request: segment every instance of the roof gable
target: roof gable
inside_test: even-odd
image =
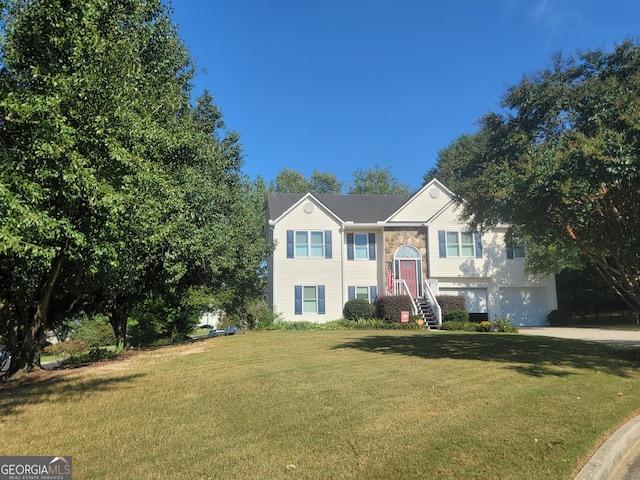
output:
[[[382,222],[405,203],[411,197],[404,195],[368,195],[310,194],[278,193],[272,193],[268,195],[267,213],[269,221],[276,221],[306,197],[311,196],[337,217],[344,222],[350,221],[356,223],[373,223]]]
[[[301,200],[306,194],[292,193],[269,193],[267,197],[267,220],[271,221],[275,221],[289,210]]]
[[[452,205],[457,196],[436,178],[426,184],[396,211],[392,215],[384,220],[389,223],[398,222],[422,222],[429,223],[445,211]]]
[[[428,222],[435,218],[446,209],[455,199],[456,195],[440,182],[434,179],[426,184],[413,195],[373,195],[290,193],[269,193],[267,200],[267,219],[271,222],[276,222],[306,198],[312,198],[319,203],[331,214],[341,221],[362,224],[404,222]]]
[[[305,194],[268,194],[267,208],[268,220],[270,222],[276,222],[281,218],[285,216],[305,201],[309,200],[316,204],[325,211],[331,217],[340,222],[342,219],[337,216],[335,212],[334,212],[312,194],[310,192]]]

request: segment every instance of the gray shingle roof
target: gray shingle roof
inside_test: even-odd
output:
[[[352,221],[356,223],[373,223],[385,220],[407,202],[411,196],[407,195],[350,195],[328,194],[313,194],[317,199],[343,221]],[[272,193],[268,195],[267,211],[268,219],[275,220],[302,198],[306,194]]]

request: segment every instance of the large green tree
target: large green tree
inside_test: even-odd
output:
[[[447,147],[439,151],[435,166],[422,177],[426,184],[433,179],[436,178],[444,184],[455,193],[459,193],[462,188],[465,178],[460,176],[464,173],[466,176],[468,173],[464,167],[473,161],[473,159],[479,155],[483,154],[485,147],[482,131],[474,134],[465,134],[456,139]]]
[[[266,244],[255,240],[260,234],[238,229],[235,225],[243,225],[244,192],[241,180],[241,152],[235,132],[225,133],[220,111],[213,102],[213,97],[206,92],[193,108],[185,104],[172,122],[164,124],[161,144],[153,146],[158,152],[148,152],[149,157],[155,158],[154,165],[162,174],[149,175],[142,172],[135,195],[126,207],[126,217],[120,227],[126,227],[126,235],[115,247],[117,260],[105,265],[95,273],[86,272],[93,287],[88,298],[91,308],[108,316],[119,341],[125,341],[127,324],[132,311],[144,304],[158,304],[184,312],[193,289],[214,289],[223,283],[231,285],[241,269],[235,245],[246,243],[254,247],[253,256],[243,255],[240,260],[245,261],[264,254]],[[159,330],[175,332],[178,322],[169,322]],[[174,314],[171,318],[181,320],[183,327],[187,326],[182,317]]]
[[[304,174],[293,169],[283,168],[276,176],[272,182],[270,187],[272,191],[279,193],[306,193],[312,190],[311,183]]]
[[[349,187],[348,194],[370,195],[407,195],[411,193],[410,186],[404,183],[399,182],[392,172],[390,167],[383,167],[376,165],[375,167],[368,170],[360,169],[353,172],[353,182]]]
[[[607,53],[601,49],[566,57],[555,55],[549,68],[527,76],[507,90],[502,103],[503,111],[490,113],[482,119],[480,132],[470,148],[459,142],[465,157],[463,162],[449,163],[449,172],[460,181],[458,193],[462,194],[465,216],[472,225],[486,228],[501,222],[511,223],[515,235],[527,239],[528,265],[532,272],[547,273],[588,264],[597,270],[606,284],[634,310],[640,313],[640,157],[640,45],[626,40]]]
[[[335,174],[331,173],[321,172],[315,169],[310,178],[311,187],[311,191],[315,193],[326,194],[340,194],[342,191],[343,183],[338,180]]]
[[[154,173],[146,151],[163,120],[170,120],[176,103],[184,103],[190,66],[188,57],[175,35],[166,35],[171,29],[164,7],[155,1],[73,2],[44,0],[31,2],[2,1],[4,35],[0,53],[3,67],[0,76],[2,122],[0,132],[3,160],[0,172],[3,193],[0,266],[3,281],[1,314],[5,323],[7,343],[12,356],[10,374],[19,368],[33,369],[38,363],[50,302],[63,271],[72,272],[73,267],[98,271],[102,265],[117,261],[115,245],[121,240],[121,228],[126,209],[136,194],[139,172]],[[170,51],[172,58],[163,57]]]
[[[271,183],[270,189],[274,192],[281,193],[309,193],[336,194],[341,193],[343,184],[337,178],[335,174],[322,172],[315,170],[309,178],[302,173],[292,169],[283,168]]]
[[[291,169],[283,168],[277,175],[270,185],[270,191],[278,193],[305,193],[340,194],[346,186],[349,194],[374,195],[406,195],[411,193],[409,185],[399,182],[392,172],[390,167],[382,167],[377,164],[374,168],[366,169],[359,169],[353,172],[353,183],[348,185],[338,180],[335,174],[315,170],[309,178],[302,173]]]
[[[241,153],[237,135],[226,130],[211,96],[206,94],[193,106],[190,102],[193,64],[162,0],[128,0],[69,2],[64,0],[12,1],[1,2],[4,33],[1,46],[0,104],[0,312],[5,340],[12,357],[11,372],[37,367],[50,307],[66,311],[76,309],[97,310],[108,315],[117,337],[124,341],[128,316],[139,303],[160,297],[162,305],[178,309],[192,290],[205,286],[217,290],[245,281],[245,266],[260,265],[268,249],[242,218],[244,213]]]

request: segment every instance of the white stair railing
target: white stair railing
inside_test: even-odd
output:
[[[418,314],[418,308],[416,303],[404,279],[395,279],[394,282],[394,295],[407,295],[411,300],[414,315]]]
[[[430,286],[430,282],[425,281],[424,286],[424,292],[426,297],[429,301],[431,305],[435,318],[437,322],[437,327],[440,328],[442,324],[442,313],[441,308],[436,299],[436,297],[432,290]]]

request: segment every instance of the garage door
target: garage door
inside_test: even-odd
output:
[[[445,295],[462,296],[466,298],[467,311],[471,313],[487,313],[487,293],[486,289],[459,289],[439,288],[439,295]]]
[[[546,288],[501,288],[501,315],[510,319],[512,323],[518,326],[538,326],[547,324],[546,317],[548,312],[546,298]]]

